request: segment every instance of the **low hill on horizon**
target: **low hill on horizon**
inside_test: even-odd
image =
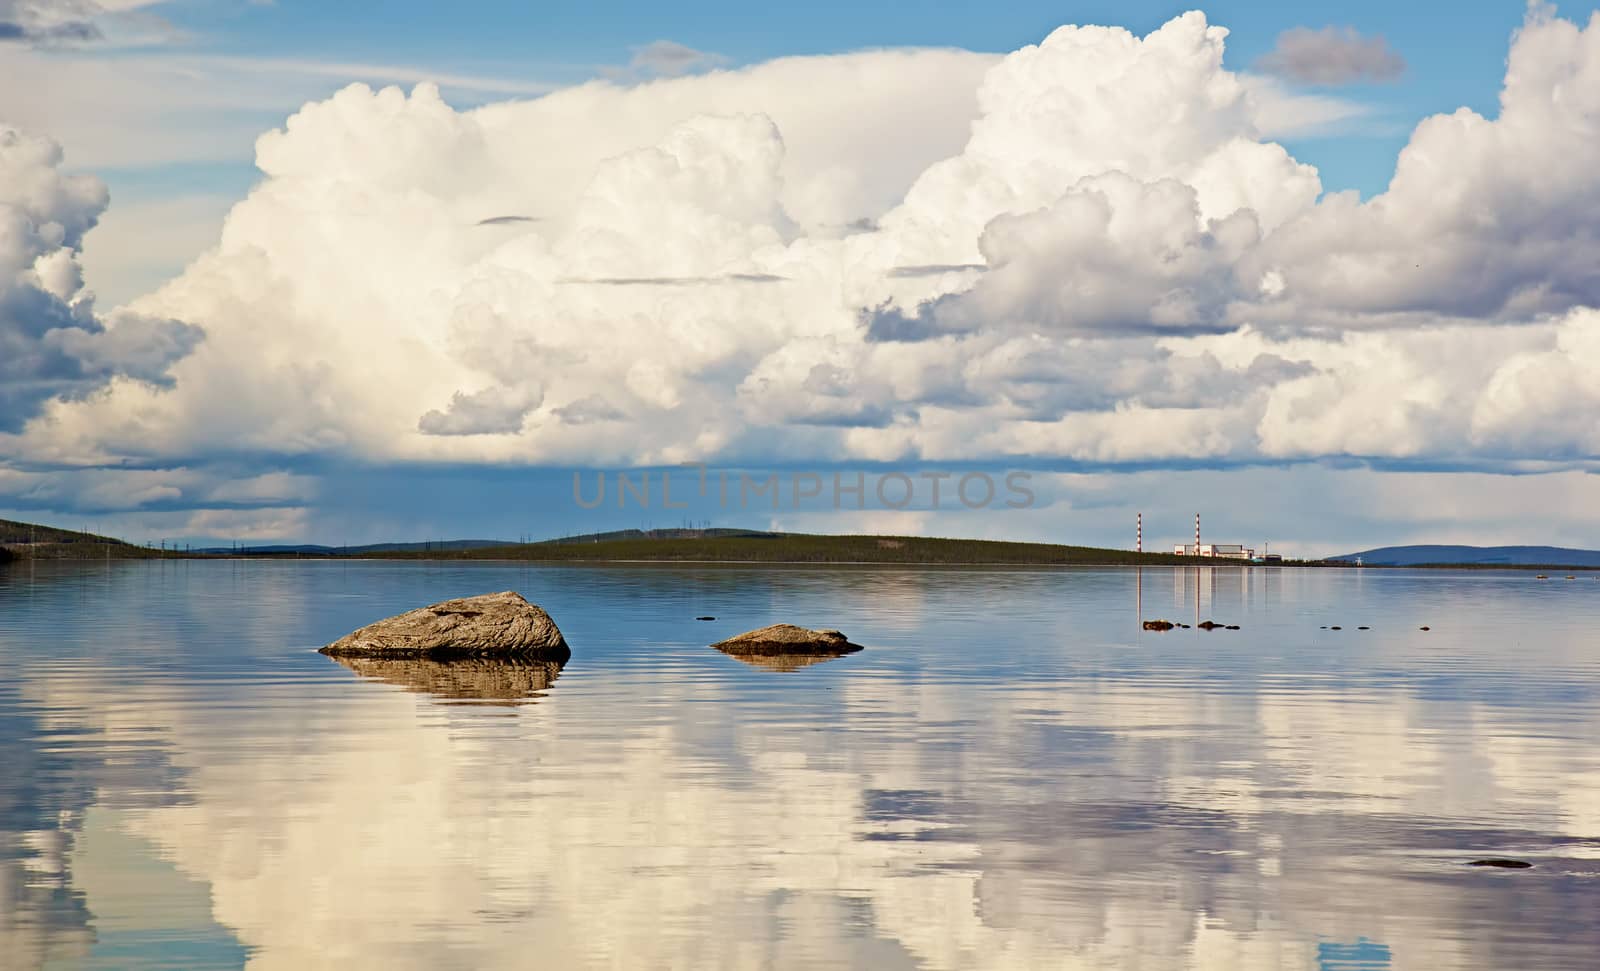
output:
[[[1482,566],[1552,566],[1600,568],[1600,551],[1544,546],[1507,546],[1483,547],[1464,545],[1412,545],[1379,548],[1328,558],[1336,562],[1353,562],[1358,558],[1367,566],[1410,566],[1452,564]]]
[[[570,562],[591,561],[781,563],[885,563],[965,565],[1185,565],[1238,566],[1242,564],[1164,554],[1057,544],[908,536],[798,534],[743,530],[628,531],[526,544],[426,554],[396,552],[375,554],[387,558],[431,557],[457,559],[489,559]]]
[[[347,546],[332,546],[320,544],[273,544],[265,545],[243,544],[225,547],[210,547],[192,550],[197,554],[232,556],[246,556],[267,555],[273,556],[296,555],[322,556],[357,555],[374,553],[454,551],[512,545],[517,545],[509,540],[470,540],[455,540],[383,543]]]
[[[240,544],[232,546],[195,549],[195,553],[218,555],[264,556],[357,556],[398,553],[452,553],[482,549],[641,540],[683,539],[734,536],[774,535],[755,530],[731,528],[690,529],[677,528],[648,530],[630,529],[555,537],[523,543],[510,540],[465,539],[412,542],[394,542],[333,546],[322,544]]]
[[[976,565],[1051,565],[1244,566],[1235,562],[1063,544],[910,536],[799,534],[737,528],[632,529],[573,535],[523,543],[500,540],[452,540],[337,546],[317,544],[277,544],[200,548],[150,548],[99,535],[0,519],[0,559],[103,559],[265,557],[524,560],[554,562],[609,561]]]
[[[0,519],[0,559],[73,559],[96,558],[124,559],[161,557],[164,552],[134,545],[113,537],[23,522]]]
[[[537,541],[535,545],[585,543],[598,543],[628,540],[702,539],[736,537],[773,537],[781,534],[761,530],[731,527],[712,528],[666,528],[645,530],[629,529],[583,534],[577,534]]]

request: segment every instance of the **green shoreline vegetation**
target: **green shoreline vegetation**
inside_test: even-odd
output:
[[[793,534],[740,530],[690,530],[624,531],[525,543],[496,544],[410,543],[360,547],[278,546],[188,551],[145,547],[94,534],[0,520],[0,548],[18,559],[170,559],[261,558],[477,560],[564,562],[637,561],[664,562],[857,563],[958,565],[1215,565],[1215,561],[1182,556],[1053,544],[898,536]]]
[[[28,523],[0,519],[0,562],[36,559],[146,559],[179,557],[180,552],[138,546],[118,539],[90,533]]]
[[[434,552],[413,551],[367,554],[392,558],[493,559],[569,562],[597,561],[922,564],[937,565],[1189,565],[1203,561],[1190,557],[1054,544],[899,536],[794,534],[754,532],[734,535],[573,539],[513,546]]]
[[[1072,566],[1257,566],[1261,563],[1059,544],[906,536],[801,534],[732,529],[625,530],[525,543],[498,543],[490,541],[423,542],[344,547],[310,545],[218,548],[195,550],[141,546],[101,535],[0,519],[0,562],[24,560],[163,559],[365,559],[519,561],[565,563],[592,562],[965,565]],[[1512,570],[1572,574],[1597,571],[1597,567],[1553,564],[1429,563],[1403,567],[1368,564],[1361,569],[1423,569]],[[1358,568],[1346,561],[1286,560],[1271,566]]]

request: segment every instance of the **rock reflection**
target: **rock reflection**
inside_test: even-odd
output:
[[[564,667],[565,661],[531,659],[465,659],[451,660],[367,658],[340,656],[332,659],[362,677],[380,681],[450,702],[515,706],[533,703],[544,695]]]
[[[737,653],[719,648],[720,652],[751,666],[768,670],[782,672],[793,672],[809,666],[847,656],[855,651],[814,652],[799,654],[759,654]]]

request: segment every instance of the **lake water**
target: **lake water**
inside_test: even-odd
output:
[[[0,572],[0,966],[7,968],[809,968],[1593,969],[1600,939],[1600,582],[1523,573],[1258,569],[943,569],[217,561],[15,565]],[[444,598],[513,588],[551,611],[574,649],[566,669],[397,665],[356,673],[313,649],[366,622]],[[808,666],[757,667],[706,648],[711,641],[779,620],[842,629],[866,651]],[[1237,623],[1241,631],[1143,633],[1141,616]],[[1468,867],[1484,856],[1527,860],[1529,870]]]

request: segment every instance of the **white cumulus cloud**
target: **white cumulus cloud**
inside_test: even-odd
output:
[[[1589,375],[1600,296],[1592,215],[1600,205],[1600,30],[1536,13],[1513,40],[1499,116],[1439,115],[1417,126],[1388,191],[1368,201],[1322,193],[1317,173],[1270,139],[1284,118],[1283,92],[1224,67],[1225,30],[1190,12],[1143,38],[1114,27],[1065,27],[1004,58],[953,51],[884,51],[783,61],[632,86],[601,82],[460,112],[424,83],[410,92],[354,86],[304,108],[256,145],[263,180],[227,217],[218,244],[177,279],[128,306],[142,321],[192,321],[207,337],[155,323],[78,330],[34,343],[92,376],[127,375],[100,396],[46,383],[27,400],[51,404],[8,449],[38,458],[339,453],[374,461],[659,463],[757,458],[978,460],[1015,456],[1106,465],[1168,461],[1220,465],[1344,456],[1445,465],[1594,460],[1600,401]],[[57,243],[26,250],[27,286],[74,314],[75,246],[103,199],[71,204]]]

